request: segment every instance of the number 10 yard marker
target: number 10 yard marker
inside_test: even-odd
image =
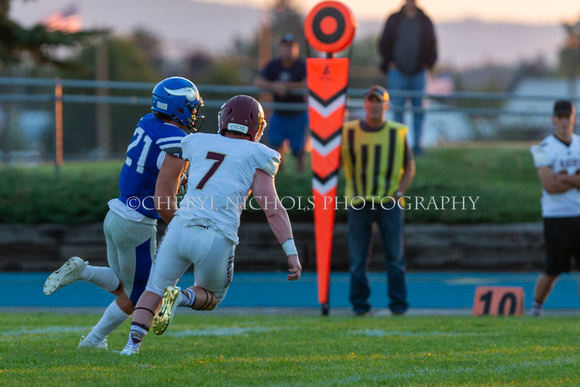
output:
[[[522,287],[487,286],[477,286],[475,293],[473,311],[473,315],[524,315],[524,291]]]

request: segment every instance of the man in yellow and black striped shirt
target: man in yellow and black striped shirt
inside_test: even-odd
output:
[[[369,302],[370,292],[367,269],[374,222],[378,224],[383,244],[388,274],[388,294],[391,301],[389,307],[393,314],[401,315],[407,311],[406,269],[404,249],[404,219],[402,198],[411,183],[415,173],[415,165],[413,155],[407,140],[408,129],[405,125],[384,119],[389,106],[389,96],[386,90],[380,86],[373,86],[365,93],[363,105],[365,112],[365,119],[346,122],[343,127],[341,153],[346,183],[345,194],[350,205],[348,213],[350,268],[351,277],[350,300],[356,315],[366,315],[370,313],[371,306]]]

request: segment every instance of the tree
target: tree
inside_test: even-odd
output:
[[[558,72],[568,78],[568,93],[572,96],[576,96],[577,93],[576,88],[577,69],[580,64],[580,20],[574,24],[562,24],[568,35],[565,47],[560,50],[560,60]]]
[[[191,80],[196,84],[209,83],[206,78],[210,67],[215,63],[222,62],[212,57],[211,55],[203,51],[198,50],[190,53],[177,64],[171,71],[172,74],[179,74],[184,77]]]
[[[373,84],[384,84],[385,80],[385,74],[379,69],[378,65],[380,61],[377,49],[377,36],[367,36],[361,39],[355,40],[342,56],[346,56],[350,58],[349,80],[349,87],[354,88],[366,88]]]
[[[159,73],[152,65],[149,54],[141,49],[131,38],[125,38],[116,36],[112,36],[97,44],[92,44],[84,46],[78,55],[69,58],[65,63],[67,66],[58,70],[57,75],[63,78],[90,79],[97,79],[97,70],[96,66],[98,53],[101,44],[104,44],[109,58],[107,65],[108,80],[117,81],[157,82],[159,79]]]
[[[148,107],[144,105],[75,103],[65,105],[64,124],[64,144],[65,155],[78,154],[84,156],[89,152],[94,152],[98,145],[105,157],[109,153],[118,154],[124,151],[139,118],[149,111]],[[56,75],[64,79],[99,79],[99,70],[106,75],[106,80],[119,81],[151,82],[153,84],[160,80],[160,75],[153,67],[149,59],[148,53],[142,50],[134,41],[132,37],[128,38],[113,36],[99,43],[84,46],[80,53],[68,59],[70,65],[57,70]],[[66,94],[105,95],[118,96],[127,95],[127,91],[114,89],[108,90],[96,90],[92,88],[68,88]],[[151,89],[139,91],[130,91],[132,96],[151,98]],[[98,133],[103,133],[102,129],[106,131],[106,136],[110,136],[110,140],[99,140]],[[97,62],[104,57],[109,59],[100,64],[106,69],[99,69]],[[98,109],[105,108],[104,112]],[[95,153],[95,157],[101,156]]]
[[[146,56],[150,65],[159,73],[162,73],[163,63],[163,55],[161,51],[161,43],[154,33],[142,28],[138,28],[132,33],[131,40],[135,43]]]
[[[304,16],[299,12],[294,4],[294,0],[278,0],[271,10],[271,21],[272,41],[274,48],[278,45],[279,41],[284,34],[291,33],[300,43],[303,48],[305,43],[304,32]]]
[[[66,47],[74,47],[86,42],[93,38],[103,36],[109,32],[105,30],[88,30],[75,33],[67,33],[59,31],[50,31],[45,27],[41,25],[36,25],[29,29],[23,27],[8,17],[10,6],[10,0],[0,0],[0,67],[6,67],[10,65],[18,64],[26,60],[31,60],[38,64],[46,64],[50,63],[59,66],[64,65],[64,62],[59,59],[55,53],[55,48]]]
[[[267,10],[267,14],[264,21],[251,39],[247,40],[238,37],[234,38],[232,51],[234,55],[244,58],[254,58],[258,59],[258,57],[265,62],[271,58],[271,53],[276,54],[280,40],[284,34],[290,33],[293,34],[300,44],[303,56],[305,53],[306,42],[304,36],[304,17],[293,4],[293,0],[278,0],[271,9]],[[270,53],[267,56],[259,53],[261,51]],[[256,60],[255,70],[257,71],[259,66]],[[263,46],[259,47],[260,43]]]

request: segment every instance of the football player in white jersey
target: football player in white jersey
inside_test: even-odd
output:
[[[195,85],[183,77],[170,77],[159,82],[152,91],[152,112],[140,119],[126,153],[127,157],[119,179],[120,197],[108,201],[110,209],[103,224],[107,246],[107,260],[110,267],[95,267],[78,257],[72,257],[46,280],[43,293],[50,295],[62,287],[80,280],[88,281],[115,295],[117,299],[108,306],[99,322],[80,343],[78,347],[107,348],[107,338],[110,333],[128,319],[145,288],[156,249],[157,221],[160,217],[169,224],[177,208],[175,196],[179,185],[179,178],[186,168],[186,161],[182,158],[181,141],[186,135],[185,130],[196,130],[203,122],[203,116],[198,114],[203,102]],[[165,198],[160,202],[154,202],[154,195]]]
[[[532,146],[531,151],[543,189],[541,202],[546,250],[545,265],[544,270],[537,280],[534,292],[534,300],[530,315],[535,316],[542,315],[543,305],[553,287],[556,280],[561,273],[570,271],[571,257],[575,258],[577,267],[580,267],[580,136],[573,133],[576,120],[575,106],[569,101],[559,100],[555,102],[552,120],[556,132],[544,139],[540,145]]]
[[[162,334],[170,323],[177,306],[184,306],[199,310],[214,310],[225,297],[233,276],[234,250],[238,240],[237,232],[244,203],[251,191],[266,214],[269,224],[287,256],[289,268],[288,281],[300,279],[302,269],[293,237],[289,218],[277,195],[274,180],[280,161],[279,153],[259,143],[266,124],[262,107],[254,98],[244,95],[239,95],[230,99],[222,106],[218,118],[219,125],[218,134],[199,134],[185,137],[181,142],[184,158],[196,167],[190,169],[188,180],[188,190],[172,220],[160,245],[145,291],[137,303],[127,343],[121,354],[126,355],[137,354],[144,337],[152,326],[155,333]],[[179,279],[192,263],[194,269],[195,285],[183,290],[175,286]]]

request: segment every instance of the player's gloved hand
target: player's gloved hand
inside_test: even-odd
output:
[[[185,195],[187,188],[188,177],[187,173],[183,173],[180,179],[180,181],[177,195],[181,195],[179,196]]]
[[[188,181],[188,177],[187,173],[182,173],[182,175],[180,179],[180,185],[185,186],[187,185]]]

